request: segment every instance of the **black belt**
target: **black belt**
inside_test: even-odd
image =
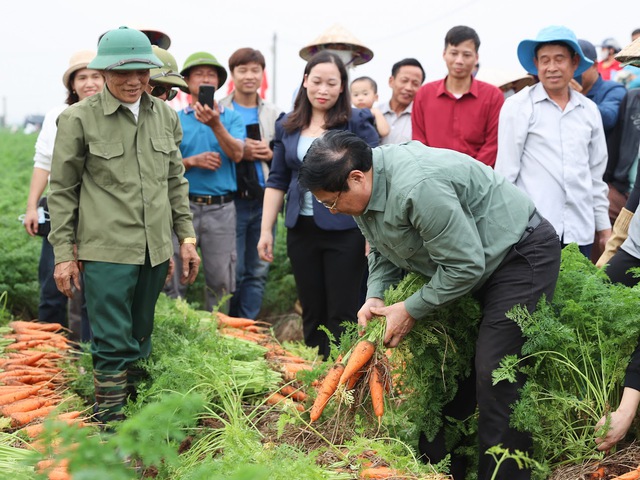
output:
[[[540,224],[542,222],[543,218],[536,209],[532,214],[529,219],[529,221],[519,241],[520,242],[524,241]]]
[[[231,202],[234,198],[234,194],[231,193],[229,194],[215,196],[209,195],[189,195],[189,200],[194,203],[202,205],[220,205],[225,204]]]

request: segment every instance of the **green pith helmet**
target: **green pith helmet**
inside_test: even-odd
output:
[[[179,73],[177,73],[177,63],[174,57],[166,50],[152,44],[152,51],[163,63],[162,68],[153,68],[150,72],[150,79],[154,82],[169,86],[174,86],[183,88],[187,88],[187,84]]]
[[[101,70],[138,70],[149,69],[162,66],[162,61],[153,53],[150,42],[147,36],[140,31],[123,26],[118,29],[107,32],[100,40],[96,57],[86,68]]]
[[[216,89],[220,89],[227,79],[227,70],[217,61],[216,57],[209,53],[205,52],[197,52],[190,55],[186,60],[180,74],[184,76],[188,76],[188,72],[192,67],[206,65],[214,67],[218,73],[219,83]],[[182,88],[186,93],[190,93],[188,89]]]

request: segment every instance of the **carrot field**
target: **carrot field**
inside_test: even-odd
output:
[[[107,430],[93,420],[92,364],[87,345],[73,343],[64,327],[37,323],[37,263],[41,241],[29,238],[16,218],[23,212],[30,177],[35,136],[0,132],[0,161],[2,165],[0,284],[0,479],[203,479],[258,480],[391,478],[398,479],[447,479],[448,461],[435,465],[419,457],[417,447],[420,431],[430,438],[442,427],[448,438],[462,439],[460,453],[477,463],[476,415],[458,423],[441,417],[442,407],[456,394],[456,381],[468,376],[480,314],[480,307],[470,294],[420,321],[396,350],[383,347],[384,318],[375,319],[363,333],[350,324],[342,337],[333,339],[331,358],[323,362],[314,350],[277,332],[273,314],[291,312],[296,297],[286,261],[270,273],[268,307],[256,322],[200,309],[199,289],[187,300],[172,300],[161,294],[157,307],[152,356],[138,366],[148,375],[126,407],[126,420]],[[489,451],[499,466],[510,460],[533,469],[535,479],[610,479],[637,469],[640,464],[640,452],[633,441],[639,432],[636,424],[618,450],[605,456],[595,450],[594,424],[619,401],[624,370],[640,334],[640,287],[628,288],[612,284],[571,245],[563,253],[561,273],[553,303],[542,301],[535,315],[516,308],[509,315],[524,331],[526,363],[509,357],[494,374],[494,382],[508,381],[521,371],[529,375],[520,400],[513,407],[512,423],[516,428],[532,432],[535,446],[531,456],[494,447]],[[385,295],[387,303],[404,300],[429,280],[412,273]]]

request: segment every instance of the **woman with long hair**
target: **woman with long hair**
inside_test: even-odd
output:
[[[343,330],[342,322],[356,322],[356,313],[360,306],[360,294],[362,279],[366,269],[365,240],[351,216],[337,214],[334,209],[340,200],[340,195],[330,204],[317,202],[309,192],[302,190],[298,183],[298,170],[311,143],[328,130],[348,130],[359,136],[373,147],[378,145],[379,139],[370,110],[352,108],[348,88],[348,76],[346,68],[339,56],[332,52],[323,50],[314,55],[306,65],[303,78],[294,103],[293,111],[281,116],[276,122],[272,166],[264,194],[261,234],[258,247],[260,257],[269,262],[273,261],[273,233],[278,214],[286,201],[285,224],[287,231],[287,252],[290,259],[302,310],[304,339],[307,346],[316,347],[326,360],[330,353],[329,337],[318,328],[324,325],[337,341]]]

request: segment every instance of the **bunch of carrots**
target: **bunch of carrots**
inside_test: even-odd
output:
[[[391,383],[388,364],[382,345],[385,328],[385,323],[379,319],[371,322],[362,338],[357,341],[346,354],[339,356],[337,360],[329,370],[319,387],[316,398],[310,411],[310,422],[317,422],[331,398],[345,398],[347,392],[352,392],[358,387],[368,391],[371,401],[373,412],[380,425],[384,413],[385,393],[391,391]]]
[[[59,363],[66,358],[71,347],[60,324],[22,321],[13,321],[8,324],[10,332],[3,335],[4,354],[0,360],[0,414],[9,428],[22,434],[33,441],[32,447],[44,452],[44,447],[38,440],[44,429],[44,419],[59,410],[64,400],[62,393],[64,386],[63,372]],[[45,461],[38,467],[39,471],[46,471],[50,479],[64,480],[71,478],[66,471],[66,465],[51,465]],[[81,412],[72,411],[60,414],[54,417],[60,421],[82,425]]]
[[[385,392],[389,392],[391,384],[388,365],[382,346],[385,325],[382,319],[371,323],[362,338],[330,368],[321,383],[317,384],[317,395],[310,409],[310,421],[314,422],[319,419],[330,399],[337,394],[342,397],[344,392],[353,392],[356,387],[365,386],[370,395],[374,415],[380,424],[384,412]],[[228,316],[221,312],[215,312],[220,334],[259,343],[267,348],[265,356],[277,370],[281,372],[286,383],[278,392],[273,392],[267,399],[267,404],[292,403],[301,412],[306,411],[303,403],[308,399],[308,395],[296,382],[298,372],[313,369],[313,365],[300,357],[285,350],[273,337],[269,332],[269,324],[256,320]]]

